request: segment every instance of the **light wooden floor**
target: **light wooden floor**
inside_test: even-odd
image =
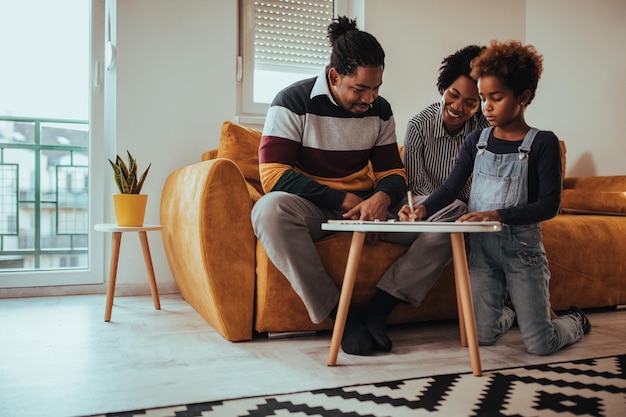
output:
[[[0,416],[38,417],[81,416],[108,412],[322,388],[455,372],[471,372],[468,351],[459,345],[458,326],[453,322],[393,327],[390,333],[395,346],[392,353],[366,357],[351,356],[340,353],[337,367],[325,366],[330,340],[329,332],[309,337],[270,340],[261,336],[250,342],[230,343],[216,332],[178,295],[161,296],[162,311],[155,311],[150,297],[116,297],[110,324],[103,322],[105,295],[88,295],[0,300]],[[583,341],[548,357],[537,357],[525,353],[518,329],[512,329],[496,346],[480,348],[484,370],[530,364],[570,360],[626,353],[626,306],[615,311],[594,311],[589,314],[594,329]]]

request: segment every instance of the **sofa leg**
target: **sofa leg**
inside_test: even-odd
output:
[[[268,339],[279,339],[286,338],[305,337],[314,336],[318,333],[315,331],[289,331],[287,332],[268,332]]]

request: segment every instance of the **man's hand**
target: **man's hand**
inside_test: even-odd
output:
[[[362,202],[363,202],[363,199],[355,194],[348,192],[347,192],[341,207],[342,210],[346,212],[350,211]]]
[[[347,211],[342,217],[353,220],[371,221],[378,220],[386,221],[388,209],[391,202],[390,197],[385,193],[379,191],[366,200],[362,200],[351,207],[347,206],[355,199],[351,197],[360,198],[352,193],[347,193],[342,208],[346,207]]]
[[[342,217],[353,220],[371,221],[376,220],[386,221],[387,219],[388,208],[391,202],[390,196],[383,192],[377,192],[366,200],[359,199],[360,201],[349,209]],[[380,233],[366,233],[365,245],[375,245],[378,241],[380,237]],[[355,195],[348,192],[342,208],[351,202],[356,200],[350,197],[352,196],[359,198]]]

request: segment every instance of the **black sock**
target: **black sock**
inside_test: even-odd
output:
[[[372,298],[362,313],[363,322],[371,336],[375,348],[386,352],[390,351],[392,347],[392,343],[386,332],[386,320],[398,304],[403,303],[403,301],[395,297],[384,291],[379,289]]]
[[[330,311],[329,315],[329,319],[330,317],[333,322],[336,320],[336,316],[338,311],[338,306],[336,306]]]
[[[341,343],[341,347],[344,352],[348,354],[358,355],[362,355],[366,356],[371,354],[373,347],[372,340],[367,328],[363,324],[357,314],[350,310],[348,311],[343,335]],[[337,314],[337,306],[330,312],[329,316],[334,322]]]

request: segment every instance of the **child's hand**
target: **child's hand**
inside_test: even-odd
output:
[[[399,212],[398,211],[399,220],[405,222],[410,221],[414,221],[414,213],[410,206],[406,205],[403,205]]]
[[[411,222],[420,220],[426,217],[426,209],[424,205],[419,205],[413,209],[408,205],[403,205],[398,214],[400,221]]]
[[[501,219],[498,212],[494,210],[490,211],[478,212],[471,212],[464,215],[459,218],[456,222],[473,222],[496,221],[501,221]]]

